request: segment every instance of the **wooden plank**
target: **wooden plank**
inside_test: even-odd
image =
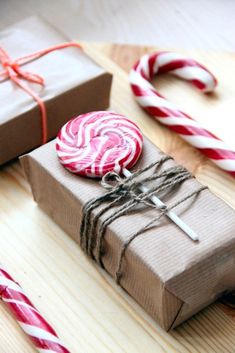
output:
[[[234,310],[223,307],[221,303],[212,305],[172,332],[166,333],[122,290],[101,270],[83,254],[79,247],[36,206],[31,197],[29,187],[23,176],[18,162],[13,162],[0,169],[0,259],[22,285],[34,303],[55,328],[72,353],[115,352],[113,353],[161,352],[200,353],[204,352],[233,353],[235,345],[235,331]],[[98,47],[91,44],[86,46],[86,50],[98,61],[115,74],[112,96],[112,109],[130,116],[138,122],[144,132],[162,149],[173,154],[180,161],[192,169],[200,180],[205,182],[231,205],[235,207],[235,189],[233,179],[217,169],[181,140],[147,116],[135,103],[130,92],[126,73],[106,57],[111,57],[127,69],[132,65],[132,58],[136,59],[147,48],[135,50],[116,46],[105,45]],[[0,307],[0,343],[1,353],[35,352],[1,302]],[[157,82],[166,92],[170,96],[176,88],[178,97],[182,85],[182,93],[187,87],[182,83],[172,81],[172,88],[168,79],[164,88],[164,80]],[[226,80],[231,95],[234,91],[230,82]],[[216,61],[227,54],[214,54]],[[191,105],[192,113],[199,108]],[[204,58],[209,58],[208,54],[202,54]],[[100,50],[104,51],[106,55],[102,54]],[[231,106],[228,112],[233,110]]]

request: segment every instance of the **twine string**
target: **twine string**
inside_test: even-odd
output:
[[[82,249],[91,257],[97,261],[99,265],[103,267],[102,258],[104,253],[103,244],[103,240],[108,226],[121,216],[129,214],[133,209],[139,205],[149,208],[153,208],[157,211],[157,215],[124,241],[121,247],[116,274],[116,280],[119,284],[122,273],[122,264],[125,253],[131,242],[146,231],[153,227],[166,213],[191,198],[198,195],[202,191],[208,187],[202,186],[195,190],[189,193],[173,204],[168,206],[158,207],[149,200],[151,196],[164,192],[168,193],[175,188],[187,180],[193,178],[192,174],[188,170],[181,166],[174,166],[161,170],[162,165],[172,157],[164,155],[162,158],[135,172],[129,178],[123,178],[114,172],[107,172],[102,179],[101,184],[108,192],[98,197],[92,199],[85,204],[82,211],[82,219],[80,231],[80,241]],[[158,181],[145,192],[139,192],[140,185]],[[153,174],[145,177],[145,173],[149,171],[154,168]],[[93,214],[96,208],[98,210],[94,216]]]
[[[31,54],[13,60],[6,51],[6,50],[0,47],[0,63],[4,69],[0,71],[0,83],[8,79],[9,79],[15,84],[23,90],[34,99],[39,107],[41,115],[42,131],[42,144],[46,143],[48,139],[47,116],[46,108],[45,104],[41,98],[28,84],[28,82],[39,84],[43,87],[45,85],[44,78],[39,75],[23,70],[21,66],[46,55],[54,51],[59,50],[70,47],[75,47],[81,49],[81,47],[78,43],[74,42],[67,42],[56,45],[43,49]]]

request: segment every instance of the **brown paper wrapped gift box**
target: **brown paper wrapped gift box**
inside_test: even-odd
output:
[[[52,52],[23,66],[22,69],[42,76],[45,80],[45,87],[35,84],[27,83],[41,98],[45,103],[47,111],[48,129],[48,139],[55,137],[59,129],[66,121],[79,114],[94,110],[106,109],[109,105],[109,96],[112,76],[99,66],[80,49],[76,48],[67,48]],[[7,79],[0,84],[0,165],[40,145],[42,140],[42,130],[40,110],[31,96]],[[31,17],[8,28],[0,33],[0,47],[4,48],[13,59],[21,57],[69,40],[56,29],[52,27],[37,17]],[[0,63],[0,71],[2,70]]]
[[[178,325],[218,298],[221,294],[235,288],[235,212],[206,188],[195,198],[188,200],[174,210],[200,237],[200,242],[193,242],[174,224],[164,216],[158,224],[134,240],[126,251],[123,263],[121,285],[164,329],[168,330]],[[55,147],[55,140],[23,157],[21,161],[27,177],[31,185],[34,197],[42,209],[72,237],[79,244],[79,231],[81,220],[81,209],[85,202],[96,196],[101,195],[104,191],[98,180],[87,179],[72,174],[63,168],[57,158]],[[104,255],[102,259],[106,271],[114,277],[117,269],[119,254],[123,242],[155,215],[156,210],[149,209],[142,212],[138,210],[127,215],[119,218],[109,226],[104,238]],[[145,138],[144,150],[139,163],[134,169],[145,166],[149,163],[159,159],[163,153]],[[198,188],[200,184],[194,178],[184,182],[170,197],[166,203],[170,203],[182,198],[188,193]],[[175,164],[174,160],[166,163]]]

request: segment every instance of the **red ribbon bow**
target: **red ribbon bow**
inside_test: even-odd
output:
[[[42,144],[45,144],[47,141],[47,117],[46,108],[44,103],[38,94],[33,91],[27,83],[26,81],[39,84],[39,85],[44,86],[44,81],[43,77],[33,73],[25,71],[21,68],[21,66],[31,61],[39,58],[53,51],[70,47],[74,47],[81,48],[80,44],[73,42],[66,42],[42,50],[26,56],[13,60],[12,60],[8,54],[4,49],[0,47],[0,62],[4,68],[0,73],[0,83],[7,79],[9,79],[30,95],[37,103],[39,107],[41,112],[42,128]]]

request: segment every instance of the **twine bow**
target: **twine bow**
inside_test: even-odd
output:
[[[46,144],[48,136],[47,129],[47,116],[45,104],[38,94],[29,86],[27,82],[35,83],[44,86],[45,84],[44,78],[37,74],[26,71],[21,68],[21,66],[26,64],[43,56],[51,52],[69,47],[76,47],[81,49],[81,47],[78,43],[72,42],[65,42],[36,52],[13,60],[11,58],[5,50],[0,46],[0,62],[3,68],[0,72],[0,83],[8,79],[9,79],[15,84],[22,89],[32,97],[36,102],[40,108],[42,125],[42,144]]]

